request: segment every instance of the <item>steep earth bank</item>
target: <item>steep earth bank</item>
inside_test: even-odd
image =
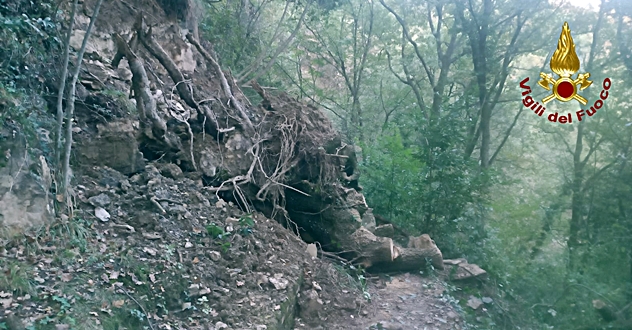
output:
[[[172,329],[289,329],[296,328],[349,329],[379,328],[398,329],[461,329],[460,321],[439,280],[399,274],[389,282],[371,280],[359,267],[417,272],[425,269],[427,257],[437,269],[444,268],[441,253],[429,237],[411,245],[393,240],[393,228],[379,227],[357,184],[355,148],[344,143],[321,111],[281,93],[272,95],[252,82],[261,102],[254,106],[213,57],[212,45],[200,43],[179,24],[168,21],[171,14],[153,0],[105,1],[88,47],[78,87],[73,152],[74,187],[68,215],[52,222],[55,201],[50,134],[44,127],[37,130],[39,144],[31,143],[15,122],[3,122],[1,145],[7,161],[0,166],[0,200],[3,229],[20,231],[23,226],[36,226],[19,239],[2,240],[0,266],[6,276],[0,280],[0,314],[6,327],[20,328],[20,324],[45,328],[110,329],[142,327]],[[83,1],[70,45],[79,49],[95,0]],[[46,81],[51,90],[41,101],[55,110],[55,81]],[[301,238],[318,243],[318,253],[308,246]],[[454,266],[455,273],[467,268]]]

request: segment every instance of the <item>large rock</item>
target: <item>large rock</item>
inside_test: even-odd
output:
[[[52,220],[53,215],[51,201],[51,197],[48,192],[51,184],[50,170],[44,157],[35,157],[27,147],[25,137],[14,130],[5,127],[0,132],[0,230],[5,234],[12,235],[30,227],[43,225]]]
[[[451,280],[456,281],[461,281],[473,279],[487,279],[487,272],[481,268],[477,265],[468,263],[466,259],[460,258],[458,259],[447,259],[443,261],[449,270],[449,272],[451,275]]]
[[[78,159],[80,164],[84,165],[103,166],[107,166],[127,175],[133,174],[143,169],[145,165],[145,161],[143,155],[139,150],[139,145],[136,138],[136,134],[135,123],[129,120],[117,120],[104,125],[100,124],[97,125],[98,135],[91,138],[77,138],[77,144],[74,152]]]

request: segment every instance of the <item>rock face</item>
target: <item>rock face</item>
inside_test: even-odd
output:
[[[52,219],[52,213],[51,198],[48,193],[51,183],[50,170],[44,157],[36,157],[28,147],[26,137],[7,125],[0,133],[0,230],[7,231],[10,235],[24,228],[43,225]]]
[[[103,166],[107,166],[127,175],[133,174],[143,169],[145,165],[145,160],[143,155],[139,150],[139,143],[137,142],[135,130],[133,121],[128,120],[119,120],[104,124],[97,124],[98,133],[94,136],[88,139],[79,139],[75,147],[75,153],[81,165]]]

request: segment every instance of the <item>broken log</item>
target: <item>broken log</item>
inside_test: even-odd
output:
[[[360,226],[349,238],[350,240],[348,244],[344,244],[360,255],[356,259],[361,260],[361,264],[367,267],[375,263],[386,262],[392,262],[397,256],[397,250],[394,245],[392,239],[383,237],[378,237],[365,228]]]
[[[374,214],[374,217],[376,221],[376,225],[391,225],[393,228],[394,232],[394,236],[392,237],[394,241],[403,245],[407,244],[410,235],[404,230],[391,222],[391,221],[378,214]]]
[[[444,263],[450,271],[450,279],[454,281],[462,281],[477,278],[481,279],[485,279],[487,275],[487,272],[475,264],[469,264],[466,259],[461,258],[459,259],[448,259],[444,260]]]
[[[373,271],[382,272],[403,272],[420,270],[426,267],[427,263],[427,259],[429,259],[433,267],[440,269],[444,269],[442,258],[440,254],[437,254],[437,249],[426,249],[404,248],[396,248],[398,255],[392,262],[382,262],[373,264],[371,268],[368,269],[369,272]]]

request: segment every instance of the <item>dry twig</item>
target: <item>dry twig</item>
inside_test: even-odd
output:
[[[126,295],[133,301],[135,302],[147,319],[150,329],[154,330],[154,328],[150,320],[150,315],[148,315],[146,311],[140,303],[133,297],[122,287],[119,287],[120,291],[124,293]]]

